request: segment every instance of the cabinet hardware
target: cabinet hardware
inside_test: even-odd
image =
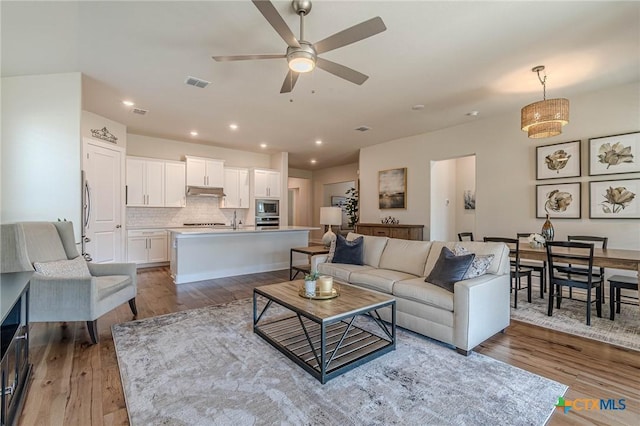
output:
[[[16,340],[27,340],[28,338],[28,333],[25,332],[24,334],[20,336],[16,336],[15,339]]]
[[[116,228],[119,229],[121,228],[121,225],[117,224],[119,225],[116,225]]]
[[[15,380],[11,385],[6,387],[4,393],[7,395],[11,395],[14,393],[15,389],[15,384],[16,386]]]

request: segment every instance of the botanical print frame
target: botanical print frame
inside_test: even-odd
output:
[[[463,195],[464,210],[475,210],[476,202],[476,197],[475,190],[464,190]]]
[[[640,179],[628,179],[626,180],[617,180],[595,181],[589,182],[590,206],[589,217],[593,219],[640,219]]]
[[[589,139],[589,176],[616,174],[633,173],[640,172],[640,132],[630,133]]]
[[[396,168],[387,170],[379,171],[379,180],[378,184],[379,200],[379,209],[391,209],[400,208],[405,209],[407,204],[407,168]]]
[[[580,177],[581,173],[581,140],[538,146],[536,148],[536,180],[576,177]]]
[[[581,182],[574,182],[572,183],[546,184],[536,185],[536,218],[545,218],[548,213],[550,218],[560,219],[565,218],[581,218]]]

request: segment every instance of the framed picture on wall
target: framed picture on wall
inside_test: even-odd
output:
[[[600,175],[631,173],[640,172],[640,132],[596,138],[589,139],[589,176]]]
[[[595,219],[636,219],[640,218],[640,179],[629,179],[627,180],[619,180],[593,181],[589,182],[589,192],[590,208],[589,217]]]
[[[541,185],[536,185],[536,218],[544,218],[548,214],[550,218],[581,218],[581,182],[575,182],[573,183],[547,184]]]
[[[379,171],[379,181],[378,185],[379,193],[379,209],[385,209],[406,208],[407,202],[407,168],[398,168],[394,169]]]
[[[576,141],[546,145],[536,147],[536,180],[576,177],[581,176],[581,140]]]

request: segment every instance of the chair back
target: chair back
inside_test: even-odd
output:
[[[468,241],[474,241],[473,233],[471,232],[461,232],[463,233],[458,233],[458,237],[459,241],[464,241],[466,237],[467,239],[468,237]]]
[[[515,259],[510,263],[515,267],[515,271],[518,272],[520,268],[519,239],[500,237],[484,237],[484,242],[500,242],[504,243],[508,246],[510,251],[510,255]]]
[[[593,258],[594,244],[571,241],[546,242],[547,259],[549,266],[549,270],[550,284],[569,285],[576,281],[587,283],[590,287],[593,277]],[[572,266],[576,264],[583,266],[581,267]],[[577,280],[578,276],[585,279]]]
[[[608,237],[588,236],[575,235],[573,236],[569,235],[567,238],[568,241],[576,241],[581,242],[594,243],[594,248],[596,245],[596,243],[599,243],[599,247],[603,249],[607,249]],[[600,270],[600,275],[604,275],[604,269],[606,269],[602,267],[598,269]]]
[[[48,262],[62,260],[72,259],[79,256],[75,242],[72,222],[20,222],[18,224],[22,229],[24,235],[26,248],[28,256],[30,262]]]

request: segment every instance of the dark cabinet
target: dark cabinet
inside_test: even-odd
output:
[[[382,236],[393,238],[411,240],[423,240],[423,231],[424,225],[396,225],[384,224],[360,223],[356,225],[356,232],[363,235]]]
[[[29,280],[32,274],[31,272],[21,272],[17,273],[1,273],[0,284],[2,288],[0,338],[0,425],[5,426],[16,424],[26,392],[26,388],[31,368],[29,360],[28,319]]]

